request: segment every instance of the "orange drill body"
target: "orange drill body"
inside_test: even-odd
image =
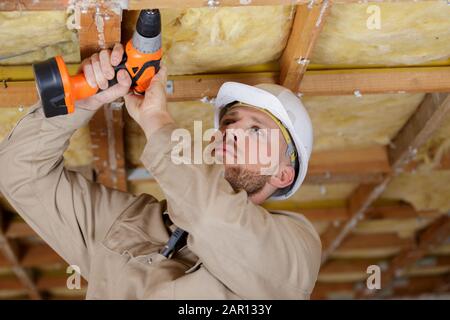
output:
[[[155,10],[145,10],[141,11],[133,38],[126,44],[124,56],[121,63],[114,68],[116,74],[121,69],[126,69],[132,80],[131,90],[139,94],[144,94],[152,79],[159,70],[162,55],[161,40],[161,30],[160,13],[156,8]],[[101,90],[96,87],[94,88],[89,85],[83,73],[78,74],[74,76],[70,76],[67,68],[61,56],[57,56],[46,61],[33,65],[38,92],[43,105],[44,110],[46,117],[51,117],[74,112],[75,108],[75,101],[87,98],[97,93]],[[118,82],[117,81],[116,77],[108,82],[110,87]]]

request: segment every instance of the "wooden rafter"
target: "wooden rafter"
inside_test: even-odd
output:
[[[368,215],[369,215],[374,219],[395,219],[397,220],[419,218],[428,219],[434,219],[442,215],[438,212],[433,210],[418,211],[408,205],[387,205],[369,209]],[[345,222],[349,217],[349,213],[346,207],[324,208],[298,208],[298,205],[293,206],[293,208],[285,208],[276,204],[268,207],[268,209],[275,210],[287,210],[300,213],[313,222]],[[37,235],[28,224],[21,220],[15,220],[13,219],[5,223],[4,228],[4,235],[10,240],[23,238],[36,237]],[[382,235],[378,235],[377,241],[381,239],[387,239]],[[370,239],[366,239],[366,241],[370,241]]]
[[[381,181],[385,175],[391,171],[389,164],[387,152],[384,146],[369,147],[338,150],[330,150],[313,152],[309,164],[309,169],[304,183],[317,185],[321,184],[340,183],[344,182],[351,183],[371,183]],[[136,171],[142,171],[142,168],[134,170],[129,170],[128,181],[139,180],[152,180],[151,176],[148,172],[144,172],[137,174],[138,178],[134,178]]]
[[[95,115],[89,124],[91,141],[94,158],[94,166],[96,174],[96,180],[106,186],[124,191],[127,189],[124,149],[123,128],[123,112],[121,103],[114,103],[102,107]],[[110,10],[106,7],[97,6],[90,8],[86,11],[80,10],[80,27],[79,36],[81,57],[85,58],[101,49],[110,48],[117,42],[121,41],[121,12],[117,13],[117,10]]]
[[[425,294],[450,292],[449,283],[449,275],[431,275],[429,276],[411,277],[404,280],[404,285],[395,285],[392,291],[392,294],[387,296],[387,298],[401,298],[408,297],[413,298]],[[346,295],[344,296],[354,297],[355,292],[359,286],[354,282],[317,282],[310,299],[329,299],[335,297],[339,294],[339,296]],[[441,291],[436,290],[439,287]]]
[[[332,4],[332,0],[325,0],[320,3],[314,3],[298,5],[297,7],[292,29],[287,45],[281,57],[280,62],[281,67],[279,83],[296,93],[299,89],[299,86],[309,64],[312,51],[325,22],[326,17],[330,11]]]
[[[389,157],[392,170],[390,174],[385,177],[381,183],[375,184],[363,184],[358,187],[351,196],[348,202],[348,207],[350,214],[350,219],[341,227],[337,229],[331,229],[324,235],[323,244],[324,248],[322,261],[324,262],[329,258],[333,251],[338,248],[346,236],[350,234],[360,220],[364,219],[366,213],[375,200],[379,198],[393,177],[404,169],[412,159],[421,145],[426,142],[439,127],[444,120],[446,114],[450,113],[450,95],[446,94],[428,94],[411,118],[407,122],[403,128],[394,139],[389,151]]]
[[[450,213],[437,219],[429,226],[424,230],[419,233],[412,248],[407,248],[402,251],[391,261],[388,269],[384,272],[382,272],[381,279],[381,290],[362,290],[358,292],[357,297],[369,297],[377,295],[392,288],[394,279],[402,274],[403,270],[412,265],[427,254],[432,249],[437,245],[442,243],[447,240],[450,234]]]
[[[352,95],[356,92],[363,94],[401,93],[440,92],[450,92],[450,66],[442,67],[425,67],[335,70],[319,70],[307,71],[301,82],[299,91],[306,96]],[[278,83],[279,74],[275,72],[263,72],[258,73],[221,74],[207,75],[169,76],[170,88],[168,92],[168,101],[190,101],[197,100],[207,97],[211,98],[216,96],[221,85],[227,81],[236,81],[251,85],[262,83]],[[4,72],[0,72],[0,80],[6,80],[6,83],[0,83],[0,107],[13,107],[21,105],[26,106],[33,104],[37,99],[34,81],[10,81],[9,77],[11,73],[5,70],[12,67],[2,67]]]
[[[19,280],[21,284],[25,287],[31,299],[42,299],[41,295],[37,288],[33,278],[20,262],[20,255],[19,248],[16,242],[7,238],[4,233],[3,224],[3,213],[0,209],[0,251],[16,276]]]

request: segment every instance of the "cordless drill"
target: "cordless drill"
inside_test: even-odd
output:
[[[161,39],[161,21],[159,9],[153,9],[151,10],[142,10],[137,21],[136,26],[132,39],[126,44],[125,53],[121,62],[118,66],[114,67],[115,71],[115,78],[109,81],[109,87],[117,83],[117,72],[121,69],[126,69],[132,80],[131,88],[135,93],[143,94],[154,76],[159,70],[162,56]],[[33,65],[33,69],[36,81],[37,88],[43,107],[46,118],[66,114],[74,112],[75,106],[75,101],[89,97],[102,90],[98,88],[92,88],[88,83],[83,73],[78,74],[74,76],[69,76],[68,69],[61,56],[57,56]]]

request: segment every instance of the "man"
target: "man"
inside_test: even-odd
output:
[[[24,116],[0,146],[0,190],[29,225],[57,252],[70,264],[78,266],[82,275],[88,282],[87,299],[94,299],[308,299],[314,286],[320,265],[321,246],[319,237],[309,222],[300,214],[270,213],[259,205],[268,198],[284,199],[291,195],[303,181],[312,144],[312,131],[307,114],[300,102],[289,90],[283,90],[277,97],[266,90],[234,83],[224,84],[217,98],[216,123],[225,137],[229,129],[242,129],[250,135],[268,128],[281,131],[279,143],[280,160],[274,174],[261,177],[259,164],[212,164],[175,164],[171,158],[171,151],[175,144],[170,135],[177,127],[167,109],[166,96],[166,68],[162,67],[143,97],[128,93],[131,83],[130,76],[122,69],[118,74],[118,84],[107,90],[107,80],[114,77],[113,66],[119,64],[124,50],[119,43],[112,51],[104,50],[81,63],[88,83],[105,91],[79,102],[74,114],[45,119],[39,102]],[[137,196],[111,189],[87,180],[77,173],[64,169],[62,156],[74,131],[85,125],[101,105],[125,96],[127,111],[142,128],[148,141],[141,157],[143,163],[156,179],[166,196],[166,201],[159,202],[148,194]],[[176,228],[188,231],[187,243],[169,256],[161,253]],[[229,154],[227,145],[216,153]],[[281,88],[269,86],[270,91]]]

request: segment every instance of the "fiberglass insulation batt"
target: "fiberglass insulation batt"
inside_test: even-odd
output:
[[[387,66],[400,65],[416,65],[450,58],[450,6],[444,1],[422,1],[420,2],[383,3],[375,2],[368,4],[334,4],[328,17],[314,49],[311,59],[312,63],[330,65],[383,65]],[[380,28],[373,28],[371,23],[378,13]]]
[[[292,6],[263,6],[259,7],[236,7],[181,9],[161,9],[162,20],[164,60],[171,75],[188,74],[225,70],[230,68],[265,63],[278,59],[286,45],[295,12]],[[139,11],[125,13],[124,38],[131,38]]]
[[[65,11],[44,11],[36,12],[24,11],[0,12],[0,65],[25,64],[29,64],[47,59],[56,55],[62,55],[66,62],[70,63],[79,62],[80,60],[77,34],[69,30],[66,25],[68,17]]]

